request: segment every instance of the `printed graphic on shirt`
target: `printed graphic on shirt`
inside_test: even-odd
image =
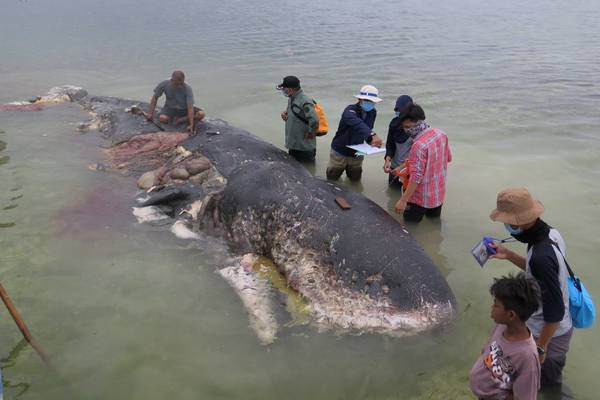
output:
[[[501,346],[495,341],[490,344],[490,353],[484,360],[484,364],[491,374],[493,381],[499,385],[499,388],[504,389],[511,390],[513,382],[516,378],[516,372],[512,364],[510,357],[504,354]]]

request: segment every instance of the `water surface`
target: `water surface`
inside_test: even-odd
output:
[[[307,93],[322,103],[334,128],[342,111],[362,84],[377,85],[386,101],[380,104],[375,130],[385,136],[396,96],[408,93],[425,108],[430,123],[448,133],[454,154],[441,224],[426,221],[411,230],[447,278],[459,302],[457,322],[443,330],[402,340],[376,336],[350,337],[319,333],[304,325],[284,328],[275,344],[265,349],[254,337],[239,299],[214,270],[231,262],[226,242],[207,236],[196,242],[178,240],[161,228],[138,225],[129,210],[135,189],[131,179],[88,170],[87,165],[99,160],[102,141],[94,135],[76,135],[74,124],[85,117],[75,105],[51,108],[39,113],[0,113],[0,272],[2,281],[33,331],[54,359],[60,378],[45,370],[31,348],[24,346],[7,313],[1,313],[0,355],[8,398],[221,399],[428,399],[471,398],[466,376],[491,328],[488,287],[493,278],[516,269],[497,261],[480,270],[468,252],[484,233],[502,237],[503,227],[488,220],[497,192],[507,186],[526,185],[546,206],[545,219],[560,230],[567,241],[570,262],[596,298],[600,298],[600,273],[596,267],[600,219],[600,147],[598,127],[600,123],[600,8],[595,1],[555,2],[509,0],[498,4],[464,0],[409,2],[370,1],[293,2],[289,1],[133,1],[5,0],[0,7],[0,103],[33,97],[58,84],[77,84],[92,93],[148,100],[155,84],[176,68],[185,70],[198,104],[211,116],[222,118],[282,147],[284,126],[279,116],[286,102],[273,88],[283,75],[298,74]],[[577,399],[596,398],[595,362],[600,356],[597,328],[575,332],[565,376]],[[398,193],[388,191],[380,157],[367,158],[362,185],[350,185],[392,212]],[[314,174],[324,176],[331,135],[320,139]]]

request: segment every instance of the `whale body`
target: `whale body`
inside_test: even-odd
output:
[[[456,300],[444,277],[405,227],[367,197],[311,175],[304,167],[285,152],[246,131],[234,127],[220,120],[208,120],[197,124],[194,135],[182,135],[175,151],[152,153],[154,158],[164,156],[161,165],[144,162],[150,153],[141,153],[125,164],[132,175],[139,176],[154,169],[159,180],[176,164],[182,177],[181,167],[189,157],[201,157],[210,161],[211,169],[202,173],[202,179],[183,181],[173,178],[138,195],[135,212],[137,220],[161,219],[160,212],[175,220],[171,231],[193,241],[195,231],[203,230],[227,238],[234,252],[241,256],[248,253],[269,258],[288,284],[307,304],[311,323],[321,330],[355,334],[380,333],[399,336],[414,334],[446,324],[454,315]],[[156,128],[142,117],[127,112],[138,101],[87,95],[74,100],[92,115],[93,125],[114,145],[126,144],[134,137],[152,138]],[[252,268],[246,261],[244,265],[222,270],[221,275],[230,282],[245,304],[267,307],[271,302],[256,296],[265,288],[264,281],[252,288],[252,298],[243,292],[255,281]],[[259,336],[267,342],[274,340],[277,322],[269,315],[270,311],[260,312],[253,311],[248,314],[261,316],[252,326],[266,326]],[[335,202],[336,197],[344,197],[352,208],[344,211]],[[142,207],[153,207],[145,212]]]

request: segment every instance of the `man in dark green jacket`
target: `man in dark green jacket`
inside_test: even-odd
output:
[[[286,76],[281,83],[277,87],[288,100],[287,110],[281,113],[282,120],[285,121],[285,147],[289,150],[289,154],[299,161],[310,162],[314,161],[316,153],[316,131],[318,130],[319,122],[318,117],[315,111],[313,100],[305,95],[300,86],[300,82],[298,78],[294,76]]]

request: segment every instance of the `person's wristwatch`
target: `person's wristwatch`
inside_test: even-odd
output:
[[[544,348],[538,345],[537,347],[537,351],[539,356],[545,355],[546,351]]]

